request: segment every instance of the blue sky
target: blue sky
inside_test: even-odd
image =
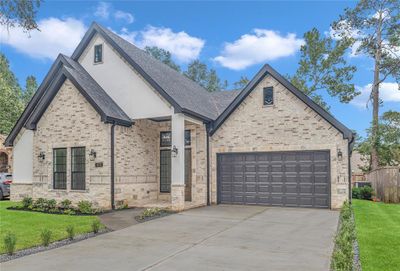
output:
[[[192,59],[198,58],[217,70],[220,77],[232,83],[238,80],[242,74],[250,78],[259,70],[264,63],[268,63],[282,74],[292,74],[296,71],[303,33],[314,27],[327,34],[330,29],[330,23],[337,19],[345,7],[353,7],[355,2],[348,1],[329,1],[250,2],[154,2],[110,1],[106,2],[88,1],[48,1],[42,4],[38,14],[40,33],[31,33],[31,38],[19,30],[12,29],[8,32],[0,28],[0,49],[8,58],[13,71],[23,86],[26,76],[33,74],[40,83],[59,52],[70,55],[91,22],[95,21],[115,31],[140,47],[153,44],[171,51],[175,60],[183,67]],[[325,99],[331,107],[332,114],[350,128],[364,136],[371,119],[371,109],[366,108],[368,85],[372,80],[373,62],[364,56],[352,56],[350,51],[346,59],[359,68],[352,82],[364,93],[349,104],[344,104],[322,92]],[[381,112],[392,109],[400,111],[400,94],[393,79],[389,78],[382,87],[382,96],[384,103]]]

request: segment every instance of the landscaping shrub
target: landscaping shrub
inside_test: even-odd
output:
[[[92,223],[92,229],[93,233],[97,234],[99,231],[101,225],[99,221],[98,220],[94,220]]]
[[[63,212],[63,214],[70,215],[75,215],[76,213],[74,210],[70,209],[65,209]]]
[[[356,187],[352,189],[352,198],[358,199],[371,200],[373,195],[374,195],[374,191],[372,187],[367,185],[366,186],[360,187]]]
[[[160,215],[164,210],[160,208],[155,207],[153,208],[148,208],[142,211],[142,212],[139,217],[140,220],[142,220],[146,218]]]
[[[352,188],[352,198],[357,199],[361,199],[361,194],[360,189],[359,187],[356,187]]]
[[[80,213],[85,214],[93,214],[94,212],[93,208],[92,207],[92,203],[88,201],[79,201],[78,204],[78,208]]]
[[[360,189],[361,199],[367,200],[371,200],[374,193],[374,191],[372,187],[368,186],[365,186]]]
[[[43,229],[41,233],[41,237],[42,245],[46,247],[50,244],[52,233],[52,231],[47,229]]]
[[[22,204],[23,208],[27,209],[31,208],[33,203],[33,199],[30,197],[24,197],[22,201]]]
[[[66,230],[69,240],[73,240],[73,239],[75,235],[75,230],[73,225],[68,225],[66,228]]]
[[[353,215],[351,205],[347,202],[345,202],[342,208],[340,215],[340,226],[337,234],[335,238],[335,248],[332,256],[331,269],[335,271],[337,270],[344,271],[351,271],[353,268],[353,258],[354,256],[353,245],[356,239],[355,227],[353,219]]]
[[[38,198],[38,199],[34,201],[32,205],[32,209],[38,211],[45,211],[47,208],[47,200],[43,198]]]
[[[16,239],[17,241],[15,234],[9,232],[5,235],[3,240],[4,246],[5,249],[8,254],[11,255],[15,252],[16,244]]]
[[[49,210],[56,209],[57,211],[57,203],[55,199],[51,199],[47,201],[47,209]]]
[[[61,200],[60,207],[63,209],[70,209],[71,207],[72,202],[70,200],[66,199],[62,201]]]

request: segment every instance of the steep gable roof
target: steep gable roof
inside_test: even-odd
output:
[[[20,130],[24,127],[31,129],[36,129],[36,125],[47,108],[57,93],[59,89],[66,79],[69,79],[80,92],[89,102],[99,114],[103,122],[112,122],[124,126],[131,126],[133,122],[127,115],[112,99],[97,83],[80,64],[74,61],[68,57],[63,55],[59,55],[55,62],[22,114],[15,125],[5,142],[5,146],[12,146],[14,141]]]
[[[312,100],[309,97],[299,90],[270,66],[266,63],[262,68],[256,75],[225,109],[213,123],[210,133],[212,136],[215,132],[230,115],[240,104],[249,94],[268,74],[270,75],[281,84],[290,91],[298,98],[311,108],[329,123],[343,134],[343,137],[351,141],[353,138],[353,132],[335,118]]]
[[[94,22],[89,29],[73,54],[72,58],[77,61],[91,40],[93,36],[97,33],[103,37],[141,76],[151,84],[153,88],[159,92],[174,107],[177,112],[182,112],[209,121],[216,119],[218,116],[218,111],[213,101],[210,96],[208,91],[198,84],[160,61],[156,59],[137,47],[111,31]]]

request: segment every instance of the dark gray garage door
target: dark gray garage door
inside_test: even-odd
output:
[[[217,171],[218,181],[218,203],[282,206],[299,207],[330,208],[330,156],[329,151],[300,151],[298,152],[280,152],[258,153],[240,153],[218,154],[218,167]]]

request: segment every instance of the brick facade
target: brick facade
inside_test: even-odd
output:
[[[342,204],[348,197],[348,141],[343,139],[343,135],[271,76],[266,76],[221,126],[211,138],[210,143],[211,199],[215,203],[217,199],[216,166],[216,154],[224,152],[281,151],[322,150],[330,150],[331,158],[331,205],[332,209],[340,208]],[[263,88],[274,86],[274,106],[263,106]],[[337,155],[339,148],[343,154],[343,158],[339,162]]]
[[[32,184],[13,184],[11,191],[12,200],[20,200],[25,196],[40,197],[58,200],[69,199],[75,204],[81,200],[87,200],[93,202],[96,206],[106,209],[111,208],[111,169],[111,135],[111,124],[106,124],[102,122],[98,114],[68,79],[62,86],[40,120],[34,133],[34,146],[33,155],[34,159]],[[161,131],[170,131],[171,127],[170,122],[157,122],[149,120],[136,120],[132,127],[115,126],[115,199],[116,205],[125,204],[132,206],[141,206],[159,200],[171,200],[171,194],[160,194],[159,189],[160,170],[159,161],[160,147],[159,136]],[[192,147],[192,206],[204,205],[206,198],[206,159],[205,130],[204,125],[195,124],[187,122],[185,129],[191,130]],[[86,147],[86,186],[84,191],[71,190],[71,147]],[[53,190],[53,148],[67,148],[67,190]],[[92,149],[96,152],[96,159],[91,161],[89,154]],[[44,161],[37,159],[40,152],[44,152],[46,157]],[[96,163],[102,163],[102,167],[96,167]]]

